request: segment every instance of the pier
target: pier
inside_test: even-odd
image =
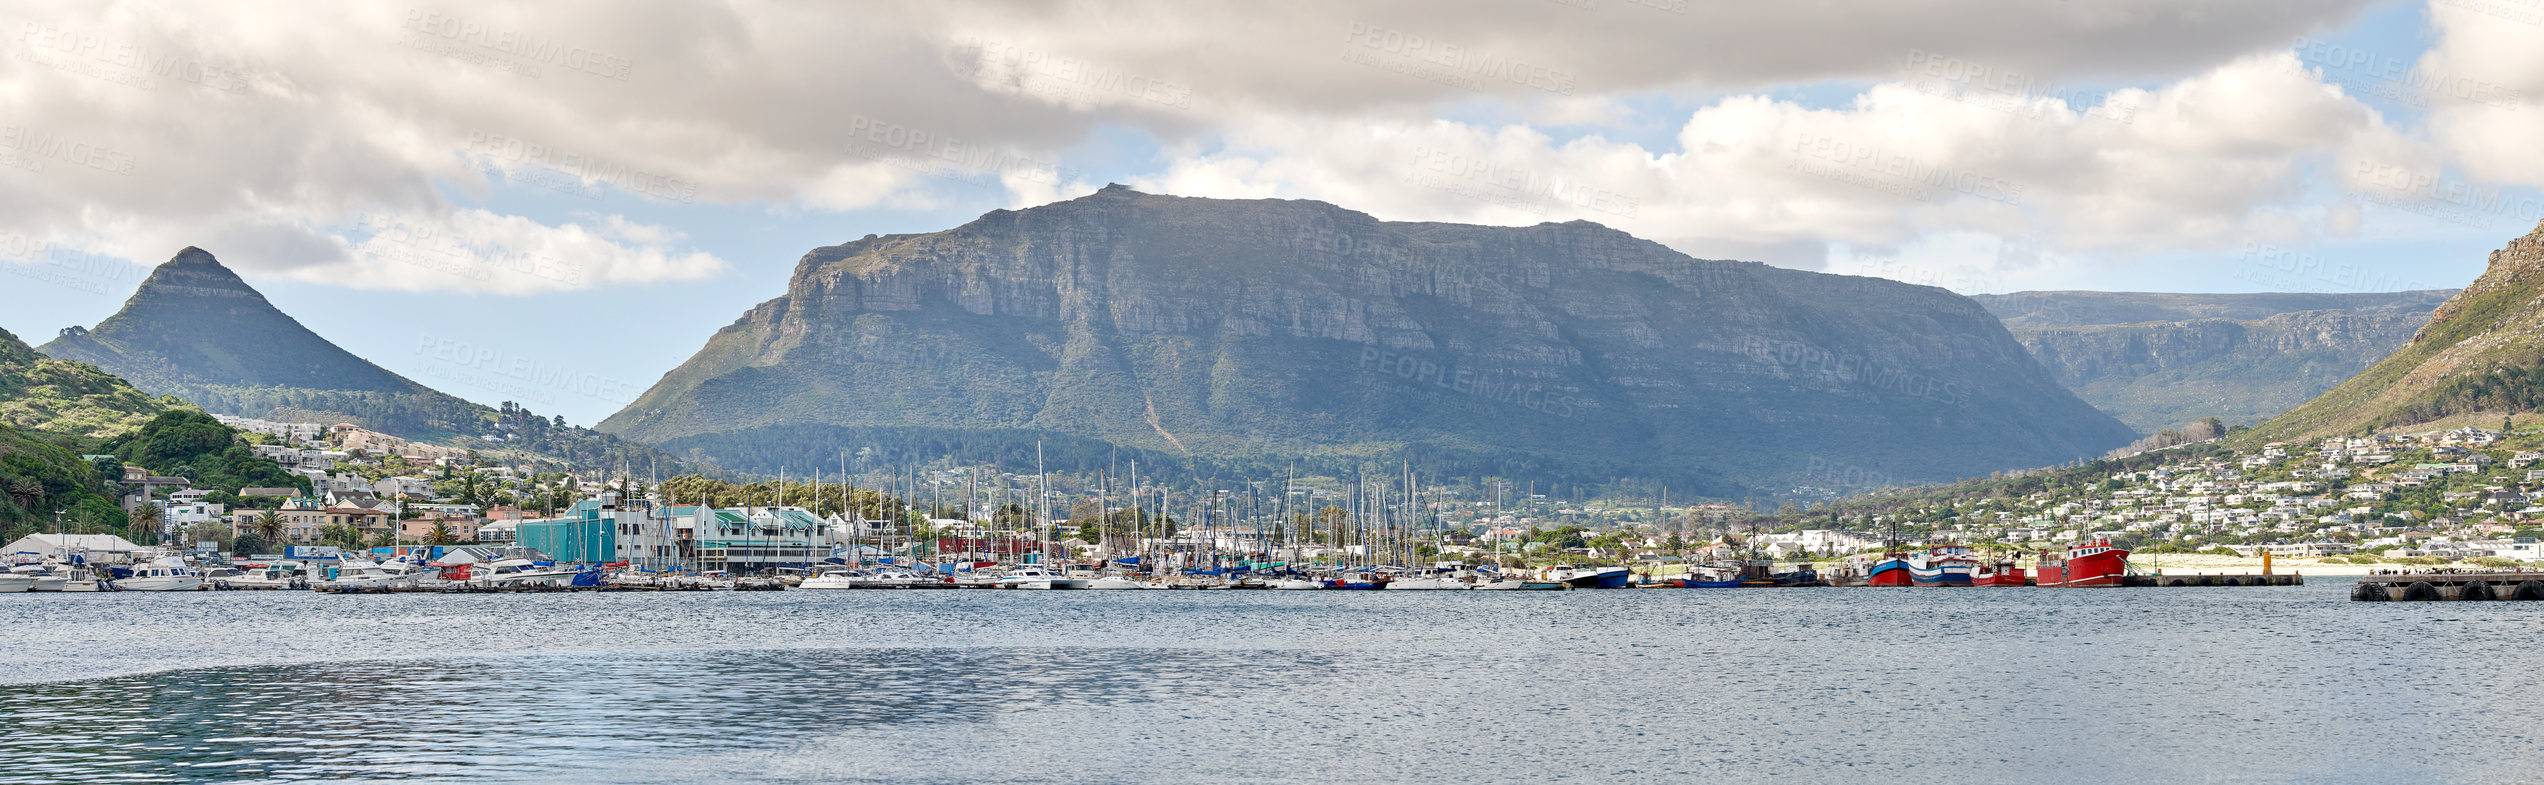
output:
[[[2235,587],[2258,586],[2303,586],[2305,582],[2302,574],[2216,574],[2168,575],[2159,574],[2155,575],[2128,575],[2123,578],[2123,587]]]
[[[2351,592],[2351,600],[2370,602],[2395,601],[2530,600],[2544,600],[2544,572],[2515,571],[2511,572],[2450,572],[2364,575]]]

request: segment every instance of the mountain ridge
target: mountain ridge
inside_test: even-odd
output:
[[[2453,291],[2331,294],[2296,293],[2192,294],[2073,292],[2027,292],[1973,297],[2006,320],[2016,337],[2060,382],[2139,431],[2150,434],[2214,416],[2230,424],[2254,424],[2305,403],[2379,361],[2404,344]]]
[[[794,428],[1030,429],[1098,439],[1127,448],[1202,456],[1315,455],[1389,459],[1408,454],[1474,467],[1502,454],[1525,466],[1579,465],[1584,473],[1652,471],[1734,492],[1803,476],[1815,456],[1778,440],[1807,431],[1826,442],[1875,433],[1879,443],[1839,458],[1827,443],[1819,463],[1869,462],[1900,473],[1985,472],[2087,456],[2129,440],[2128,429],[2059,388],[1980,305],[1940,289],[1692,257],[1588,221],[1508,227],[1386,222],[1328,203],[1299,200],[1217,200],[1144,194],[1113,185],[1096,194],[1024,210],[999,210],[943,232],[869,237],[804,253],[784,294],[751,308],[600,429],[655,443],[683,442],[712,455],[740,450],[715,435]],[[1968,456],[1935,457],[1976,429],[2013,435]]]

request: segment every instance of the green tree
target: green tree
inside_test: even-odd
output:
[[[340,524],[328,524],[320,528],[318,534],[319,544],[348,548],[361,548],[364,537],[360,530],[348,525]]]
[[[157,544],[161,530],[161,520],[158,508],[147,503],[143,503],[126,512],[125,533],[127,537],[138,544]]]
[[[276,510],[265,510],[256,516],[250,530],[266,543],[280,542],[283,538],[286,526]]]

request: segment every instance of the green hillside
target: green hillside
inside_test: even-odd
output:
[[[0,422],[31,433],[79,442],[101,441],[128,433],[163,412],[192,407],[181,400],[147,395],[122,379],[85,363],[53,359],[42,355],[5,330],[0,330]]]
[[[2237,437],[2240,443],[2303,440],[2375,429],[2411,428],[2456,422],[2478,422],[2496,427],[2500,418],[2544,409],[2544,225],[2537,230],[2490,254],[2487,273],[2442,306],[2406,345],[2383,361],[2314,400]]]

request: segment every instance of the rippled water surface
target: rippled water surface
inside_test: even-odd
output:
[[[1057,783],[1778,782],[2544,783],[2544,702],[2530,675],[2544,670],[2543,603],[2349,603],[2338,579],[2303,588],[2063,590],[1703,590],[1540,593],[977,592],[322,596],[301,592],[0,596],[0,783],[326,781],[716,783],[795,782]]]

